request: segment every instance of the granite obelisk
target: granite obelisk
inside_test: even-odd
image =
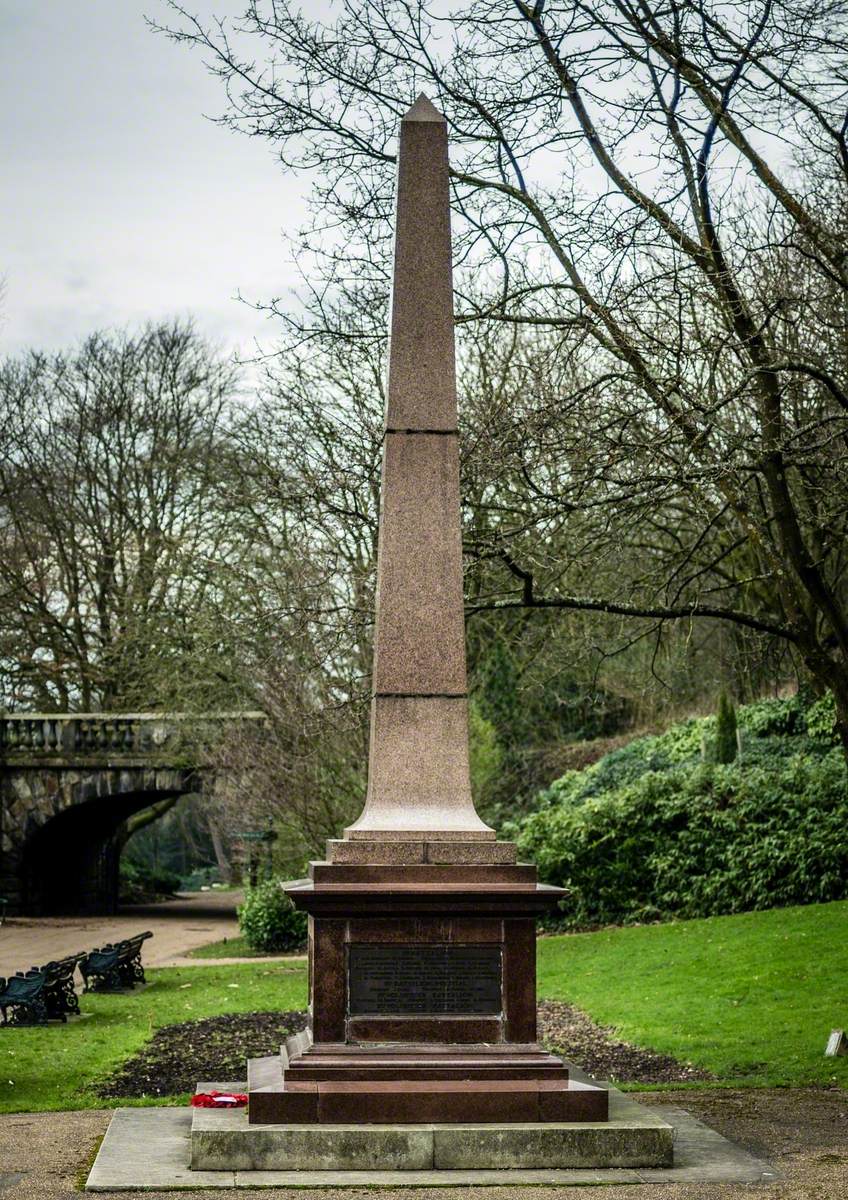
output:
[[[536,1042],[535,920],[557,905],[564,892],[537,882],[535,866],[517,863],[515,845],[499,841],[474,810],[469,783],[446,122],[425,97],[419,97],[401,123],[389,372],[382,486],[369,780],[364,811],[341,839],[328,842],[327,861],[310,863],[310,878],[286,885],[287,895],[309,918],[309,1009],[307,1030],[287,1039],[279,1054],[248,1061],[249,1113],[196,1113],[192,1125],[192,1167],[199,1169],[297,1168],[316,1171],[398,1171],[448,1172],[477,1168],[665,1165],[671,1156],[671,1128],[643,1113],[635,1122],[610,1121],[607,1090],[570,1077],[567,1065]]]
[[[328,842],[327,861],[310,863],[310,877],[284,886],[296,907],[309,915],[309,1006],[307,1030],[288,1038],[280,1053],[248,1061],[248,1114],[196,1111],[192,1124],[191,1167],[204,1170],[291,1169],[378,1172],[363,1181],[391,1182],[387,1171],[427,1171],[426,1182],[458,1182],[455,1172],[495,1167],[660,1166],[671,1161],[671,1127],[643,1112],[634,1120],[609,1119],[609,1093],[601,1086],[570,1078],[567,1064],[537,1043],[535,922],[563,898],[563,890],[538,883],[535,866],[517,863],[515,845],[499,841],[474,810],[469,781],[446,123],[423,95],[402,120],[398,169],[397,226],[381,509],[369,780],[364,811],[341,839]]]
[[[309,1029],[287,1042],[280,1055],[249,1063],[249,1124],[377,1124],[606,1121],[608,1097],[602,1089],[570,1081],[566,1066],[536,1042],[535,918],[558,903],[563,891],[537,883],[535,867],[516,863],[515,845],[498,841],[473,808],[469,776],[459,477],[446,121],[426,98],[420,96],[401,123],[387,403],[382,484],[369,779],[364,811],[342,838],[328,843],[327,861],[311,863],[309,880],[286,887],[295,905],[309,914]]]
[[[375,841],[399,839],[494,840],[494,835],[474,810],[470,786],[460,511],[459,466],[447,137],[446,120],[422,94],[401,122],[382,481],[368,793],[364,812],[346,832],[347,839]]]

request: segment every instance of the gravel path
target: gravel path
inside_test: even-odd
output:
[[[596,1193],[598,1200],[752,1200],[844,1200],[848,1193],[848,1093],[824,1089],[729,1090],[724,1088],[641,1093],[639,1100],[648,1104],[676,1104],[776,1166],[783,1178],[767,1185],[660,1184],[605,1187]],[[84,1177],[112,1113],[90,1110],[78,1112],[0,1115],[0,1197],[4,1200],[72,1200],[78,1181]],[[395,1191],[297,1190],[297,1200],[364,1200],[365,1195],[383,1200],[459,1200],[458,1189],[422,1189]],[[461,1188],[462,1200],[565,1200],[566,1190],[541,1187],[526,1188]],[[174,1200],[179,1193],[148,1192],[114,1194],[113,1200]],[[234,1200],[232,1189],[194,1192],[201,1200]],[[279,1200],[280,1191],[250,1190],[250,1200]]]
[[[155,936],[144,944],[143,959],[145,966],[182,965],[183,957],[191,948],[238,935],[236,907],[241,901],[241,893],[234,891],[210,891],[186,894],[175,900],[146,906],[127,906],[117,916],[10,918],[0,927],[0,977],[7,977],[17,971],[109,942],[114,942],[148,928]],[[203,960],[189,959],[192,965]]]

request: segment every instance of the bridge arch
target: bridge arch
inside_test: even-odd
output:
[[[170,714],[7,715],[0,717],[0,896],[7,898],[11,911],[34,915],[115,912],[118,902],[118,873],[124,823],[134,814],[163,800],[208,790],[214,786],[214,766],[202,748],[210,743],[210,727],[241,719],[263,719],[262,713],[223,713],[199,717]]]
[[[31,915],[82,914],[114,913],[118,908],[120,856],[124,845],[123,826],[130,816],[161,801],[198,791],[200,786],[194,773],[168,772],[176,778],[143,785],[141,789],[97,794],[61,809],[44,821],[30,824],[30,832],[23,844],[20,861],[21,910]]]

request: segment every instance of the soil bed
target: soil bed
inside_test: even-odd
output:
[[[235,1082],[246,1078],[246,1059],[275,1053],[288,1036],[305,1028],[307,1013],[300,1011],[232,1014],[162,1026],[140,1052],[127,1060],[118,1071],[95,1089],[96,1094],[104,1098],[135,1098],[169,1096],[194,1091],[199,1080]]]
[[[103,1098],[135,1098],[170,1096],[193,1091],[199,1080],[237,1081],[245,1078],[247,1058],[276,1053],[286,1037],[305,1028],[306,1013],[295,1011],[227,1015],[169,1025],[158,1029],[149,1043],[95,1090]],[[596,1024],[580,1011],[562,1002],[544,1001],[539,1004],[540,1037],[548,1047],[564,1055],[598,1078],[621,1082],[662,1083],[712,1079],[710,1074],[667,1057],[617,1041],[610,1029]]]

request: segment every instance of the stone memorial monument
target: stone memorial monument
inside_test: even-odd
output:
[[[382,482],[368,792],[363,813],[328,850],[328,861],[312,864],[310,881],[288,891],[296,906],[309,912],[310,1028],[277,1058],[252,1064],[249,1085],[251,1122],[422,1122],[601,1120],[607,1116],[607,1092],[597,1087],[571,1084],[564,1064],[536,1044],[535,917],[557,905],[561,890],[537,884],[534,867],[515,864],[515,846],[499,841],[474,810],[470,785],[446,120],[422,95],[402,120]]]
[[[433,1160],[433,1130],[462,1126],[460,1166],[652,1165],[669,1160],[670,1138],[644,1127],[629,1142],[608,1118],[608,1090],[570,1077],[567,1065],[536,1042],[535,919],[558,904],[562,890],[537,883],[535,866],[517,864],[515,845],[500,841],[475,811],[470,788],[447,139],[446,121],[421,95],[401,123],[397,192],[396,235],[382,482],[368,790],[362,814],[327,850],[327,861],[311,863],[310,878],[286,888],[295,905],[309,914],[309,1019],[307,1031],[288,1040],[281,1053],[248,1063],[249,1114],[202,1114],[196,1118],[192,1165],[207,1168],[255,1165],[410,1169]]]

